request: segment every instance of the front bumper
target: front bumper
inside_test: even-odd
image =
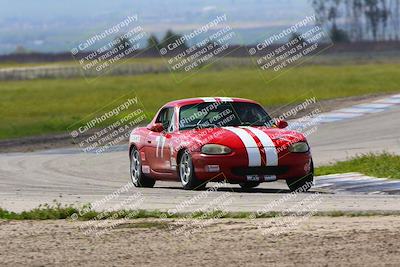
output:
[[[253,181],[266,182],[280,179],[289,180],[294,180],[305,176],[310,173],[312,157],[310,152],[302,153],[291,153],[286,151],[285,153],[279,154],[278,166],[269,166],[249,167],[246,151],[235,151],[231,154],[227,155],[207,155],[197,152],[192,154],[193,162],[195,170],[196,178],[202,181],[210,180],[215,182],[225,180],[225,179],[232,183],[238,183],[246,181]]]

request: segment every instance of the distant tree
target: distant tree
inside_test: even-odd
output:
[[[369,24],[371,28],[373,38],[376,42],[378,35],[378,31],[379,23],[381,19],[381,13],[378,0],[365,0],[365,5],[366,11],[365,9],[365,14],[368,20]]]
[[[29,50],[24,47],[20,45],[18,45],[15,50],[14,54],[25,54],[29,53]]]
[[[395,34],[395,39],[398,40],[399,40],[400,28],[400,0],[396,0],[392,2],[392,9],[390,10],[393,10],[392,13],[391,19]]]
[[[321,26],[322,25],[326,23],[327,16],[326,15],[326,9],[327,9],[325,1],[317,0],[312,0],[311,3],[316,15],[316,24]]]
[[[147,41],[147,48],[150,48],[154,46],[159,46],[160,44],[159,40],[157,38],[153,33],[152,36],[151,34]]]
[[[114,47],[114,48],[118,49],[121,52],[126,50],[132,47],[132,45],[129,39],[123,36],[120,36],[114,39],[115,42]]]
[[[301,43],[305,43],[304,42],[308,44],[308,41],[302,37],[303,36],[296,32],[294,33],[293,33],[289,39],[290,43],[292,41],[297,40]]]
[[[160,46],[161,48],[165,48],[170,44],[174,43],[178,40],[182,38],[182,37],[183,36],[176,33],[175,34],[172,30],[168,30],[165,35],[161,42],[160,41]],[[184,40],[183,44],[181,44],[179,45],[180,49],[184,49],[189,48]]]
[[[340,16],[340,8],[341,0],[332,0],[332,3],[329,9],[328,14],[328,20],[331,21],[332,25],[332,28],[337,28],[337,20]]]
[[[330,35],[332,41],[336,43],[339,43],[350,42],[350,39],[346,31],[338,28],[337,27],[333,27],[331,30]]]
[[[342,40],[346,39],[343,32],[347,33],[347,39],[354,41],[370,40],[372,39],[376,41],[381,40],[386,40],[393,35],[398,39],[400,32],[400,0],[309,0],[317,16],[317,20],[316,24],[326,26],[334,37]]]
[[[363,0],[353,0],[348,4],[351,5],[351,15],[350,13],[351,21],[352,25],[350,34],[354,40],[359,41],[363,40],[364,36],[363,21]]]

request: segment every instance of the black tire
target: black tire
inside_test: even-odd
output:
[[[202,182],[196,179],[192,159],[192,157],[188,150],[186,150],[180,155],[179,159],[178,170],[179,177],[181,181],[183,189],[188,190],[199,190],[205,188],[206,182],[202,183]]]
[[[291,192],[297,192],[301,193],[302,192],[306,192],[310,190],[314,184],[314,166],[312,161],[311,163],[311,169],[309,174],[299,179],[293,180],[286,180],[286,182]]]
[[[242,187],[241,188],[245,189],[249,189],[254,188],[260,185],[260,182],[250,181],[246,181],[248,182],[243,182],[238,184]]]
[[[142,169],[142,163],[141,159],[140,154],[136,147],[133,147],[131,151],[130,160],[130,174],[132,182],[135,186],[136,187],[143,187],[152,188],[155,184],[155,180],[150,177],[143,174]]]

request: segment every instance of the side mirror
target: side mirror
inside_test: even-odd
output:
[[[278,128],[283,129],[287,127],[288,127],[288,123],[286,121],[282,120],[281,120],[276,123],[276,124]]]
[[[150,130],[154,132],[161,132],[165,129],[164,128],[162,123],[156,123],[150,127]]]

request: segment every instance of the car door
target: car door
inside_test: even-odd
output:
[[[174,114],[174,107],[164,107],[159,113],[157,117],[155,122],[163,124],[164,132],[150,132],[147,137],[145,152],[147,158],[149,163],[152,170],[159,172],[170,172],[170,147],[169,142],[170,136],[169,132],[174,128],[171,127]]]

